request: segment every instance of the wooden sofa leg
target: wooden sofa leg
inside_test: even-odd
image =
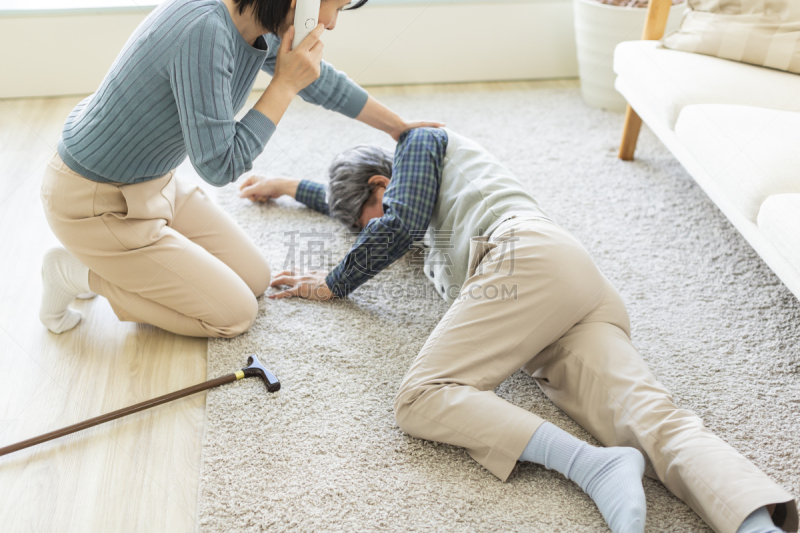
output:
[[[650,0],[644,26],[642,37],[643,40],[657,40],[661,39],[664,33],[672,4],[672,0]],[[641,126],[642,120],[634,110],[628,104],[626,113],[624,129],[619,152],[619,158],[626,161],[632,161]]]
[[[629,104],[626,111],[624,128],[618,157],[623,160],[628,161],[632,161],[637,142],[642,122],[642,120]]]

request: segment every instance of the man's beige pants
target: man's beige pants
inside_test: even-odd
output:
[[[464,447],[471,456],[504,482],[543,419],[496,396],[493,390],[520,367],[534,378],[547,396],[605,446],[631,446],[641,451],[647,460],[646,474],[659,480],[719,533],[733,533],[751,512],[765,505],[787,502],[786,531],[797,530],[797,509],[793,497],[722,440],[707,430],[698,416],[675,405],[669,392],[654,377],[631,342],[629,318],[620,296],[578,241],[556,224],[547,220],[514,218],[501,224],[488,239],[473,239],[469,276],[457,299],[430,336],[405,377],[394,404],[398,425],[411,436]]]
[[[241,334],[252,325],[258,310],[256,298],[268,288],[271,274],[267,261],[252,241],[234,221],[208,198],[201,188],[179,181],[172,172],[153,180],[126,186],[90,181],[68,168],[57,154],[49,162],[42,182],[41,197],[48,224],[65,248],[90,269],[89,280],[91,290],[107,298],[119,320],[150,324],[181,335],[207,337],[231,337]]]

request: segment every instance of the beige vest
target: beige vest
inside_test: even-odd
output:
[[[451,303],[456,299],[469,273],[470,244],[474,237],[477,242],[486,240],[494,228],[503,221],[516,216],[530,216],[540,218],[548,218],[533,197],[525,191],[523,186],[501,163],[479,144],[444,127],[448,140],[438,197],[428,229],[423,240],[425,250],[424,263],[425,274],[433,282],[438,293],[447,301]]]

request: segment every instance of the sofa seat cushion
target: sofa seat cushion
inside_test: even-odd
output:
[[[800,269],[800,194],[782,194],[769,197],[763,204],[758,217],[758,226],[777,249],[781,251],[791,264]]]
[[[662,118],[670,129],[674,128],[682,107],[693,104],[734,104],[800,112],[800,75],[698,54],[666,49],[657,41],[629,41],[619,44],[614,50],[614,69],[622,83],[616,85],[621,92],[635,91],[639,96],[636,101],[649,106],[650,115]]]
[[[800,131],[800,113],[736,105],[706,104],[686,106],[681,113],[675,128],[676,137],[690,151],[743,215],[755,223],[763,202],[772,195],[786,193],[800,193],[800,150],[798,146],[798,135]]]

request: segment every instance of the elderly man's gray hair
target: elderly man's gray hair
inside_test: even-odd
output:
[[[372,187],[368,182],[372,176],[379,175],[391,178],[394,155],[392,151],[373,145],[360,145],[339,154],[334,160],[329,168],[329,180],[327,201],[330,215],[352,229],[359,228],[359,216],[363,205],[369,197]]]

